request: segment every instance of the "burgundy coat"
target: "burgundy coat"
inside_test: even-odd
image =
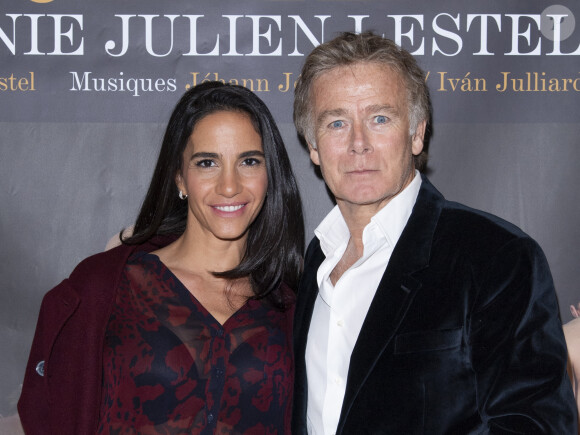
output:
[[[44,296],[26,371],[21,395],[18,404],[18,409],[23,428],[27,434],[90,434],[96,432],[99,418],[102,380],[102,357],[105,333],[116,290],[128,258],[136,251],[153,251],[169,243],[174,238],[160,237],[140,246],[123,246],[87,258],[78,265],[70,276]]]

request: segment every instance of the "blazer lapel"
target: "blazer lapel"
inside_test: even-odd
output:
[[[412,275],[428,266],[431,247],[434,233],[443,204],[444,198],[423,175],[423,182],[415,206],[407,224],[394,250],[369,309],[351,356],[347,384],[337,433],[340,433],[355,398],[381,355],[392,339],[415,295],[423,284]]]
[[[325,258],[320,246],[318,239],[314,238],[310,244],[305,257],[305,266],[299,287],[295,311],[294,322],[295,385],[294,396],[292,434],[306,434],[307,391],[308,393],[305,359],[305,353],[307,341],[313,310],[318,293],[317,276],[317,272],[320,265]]]
[[[320,247],[318,239],[314,238],[309,246],[308,251],[305,257],[305,266],[299,287],[295,312],[294,332],[294,336],[296,355],[303,355],[306,347],[306,342],[310,325],[315,302],[318,294],[317,275],[318,268],[324,259],[324,255]]]

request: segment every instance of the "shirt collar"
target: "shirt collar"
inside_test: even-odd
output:
[[[345,246],[350,237],[350,232],[338,206],[335,206],[314,231],[315,235],[320,241],[321,248],[326,257],[335,252],[342,246]]]
[[[411,214],[419,192],[422,181],[419,171],[415,170],[415,175],[410,184],[372,217],[370,222],[363,231],[363,242],[365,249],[369,241],[373,239],[372,233],[379,231],[390,245],[394,246],[402,233]],[[315,235],[320,241],[321,248],[326,257],[330,254],[335,252],[342,247],[344,249],[350,237],[350,232],[338,206],[335,206],[314,231]]]
[[[415,170],[415,176],[409,185],[397,195],[384,207],[371,218],[371,223],[376,224],[392,246],[396,244],[405,227],[410,216],[418,195],[422,181],[419,171]],[[365,243],[365,233],[370,224],[363,230],[363,243]]]

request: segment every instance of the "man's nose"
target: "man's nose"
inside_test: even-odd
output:
[[[366,128],[362,122],[355,122],[352,129],[351,134],[351,139],[350,143],[349,152],[356,154],[364,154],[373,150],[369,140],[368,133]]]

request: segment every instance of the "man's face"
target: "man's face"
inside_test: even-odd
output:
[[[309,144],[310,156],[314,164],[319,165],[326,183],[334,195],[343,213],[357,213],[365,209],[374,214],[405,188],[414,178],[413,155],[422,152],[425,122],[420,123],[414,135],[410,136],[409,127],[407,93],[403,82],[398,73],[383,65],[375,63],[359,63],[354,65],[338,67],[323,74],[314,81],[312,90],[314,133],[316,144]]]

